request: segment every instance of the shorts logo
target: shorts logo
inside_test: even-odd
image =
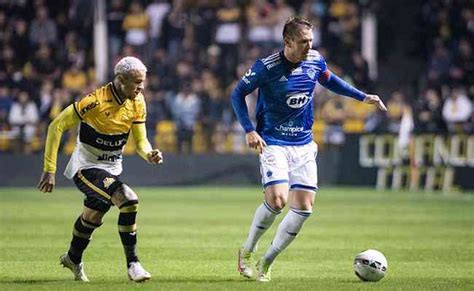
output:
[[[271,177],[273,173],[272,174],[272,170],[271,172],[270,170],[266,172],[267,177]]]
[[[273,155],[269,155],[263,158],[263,162],[267,165],[273,166],[271,165],[276,165],[276,159]],[[267,173],[268,175],[268,172]]]
[[[115,179],[111,177],[107,177],[103,180],[104,188],[107,189],[108,189],[113,182],[115,182]]]
[[[289,95],[287,100],[287,104],[289,107],[297,109],[302,107],[308,103],[310,99],[308,95],[305,93],[298,93]]]

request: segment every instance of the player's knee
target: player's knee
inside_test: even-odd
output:
[[[272,196],[267,202],[270,206],[276,210],[281,210],[285,207],[286,203],[286,196],[283,194],[277,193],[273,195]]]
[[[93,209],[87,208],[85,208],[82,213],[82,217],[85,221],[89,221],[90,222],[98,225],[102,224],[103,220],[102,220],[105,213]]]
[[[112,196],[112,202],[120,209],[121,209],[126,206],[137,205],[136,207],[138,208],[138,195],[128,186],[124,184],[122,184],[114,193]]]
[[[300,207],[298,207],[302,210],[307,211],[313,211],[313,209],[314,201],[310,200],[311,201],[304,201]]]

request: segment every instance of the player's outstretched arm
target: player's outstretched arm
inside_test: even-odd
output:
[[[138,154],[146,161],[151,164],[163,164],[163,157],[161,151],[157,149],[153,149],[147,138],[146,132],[146,128],[145,123],[140,123],[136,124],[133,124],[132,128],[132,132],[136,146]]]
[[[370,104],[374,104],[382,111],[387,111],[387,108],[383,102],[378,95],[373,95],[367,94],[363,101],[365,103]]]
[[[365,103],[370,104],[375,104],[379,109],[383,111],[387,111],[386,107],[378,95],[365,94],[365,93],[352,86],[346,82],[330,71],[326,69],[321,75],[318,81],[322,85],[328,89],[338,94],[354,98]]]
[[[46,141],[44,157],[44,163],[43,172],[37,187],[41,192],[48,193],[53,191],[55,184],[55,177],[57,158],[57,154],[63,132],[66,130],[79,124],[80,120],[74,109],[74,105],[70,105],[65,109],[53,120],[49,126]]]

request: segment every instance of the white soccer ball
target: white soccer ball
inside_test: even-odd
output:
[[[354,270],[357,277],[363,281],[371,281],[373,282],[381,280],[385,275],[388,269],[388,265],[387,260],[384,255],[380,252],[373,249],[369,249],[360,253],[355,257],[353,265]]]

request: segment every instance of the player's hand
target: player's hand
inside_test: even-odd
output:
[[[371,104],[375,104],[380,110],[385,112],[387,109],[386,107],[378,95],[366,95],[365,99],[362,101],[365,103]]]
[[[150,164],[162,164],[163,162],[163,156],[160,150],[156,149],[154,149],[147,154],[147,159]]]
[[[41,192],[48,193],[52,192],[54,188],[55,184],[55,174],[53,173],[47,172],[43,172],[37,187]]]
[[[260,154],[261,153],[263,152],[263,148],[267,146],[267,145],[263,139],[261,137],[256,131],[252,131],[246,134],[246,142],[248,146],[248,147],[258,150]]]

